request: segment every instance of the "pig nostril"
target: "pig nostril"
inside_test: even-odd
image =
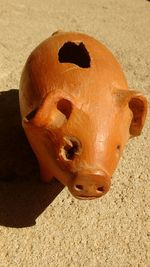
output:
[[[75,185],[75,189],[78,191],[82,191],[83,190],[83,186],[81,185]]]
[[[104,187],[102,186],[97,188],[97,192],[102,192],[103,193],[104,191]]]

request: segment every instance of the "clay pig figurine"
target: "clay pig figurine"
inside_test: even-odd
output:
[[[20,84],[20,105],[23,128],[39,163],[42,181],[48,182],[54,177],[68,187],[73,196],[79,199],[92,199],[100,197],[107,193],[110,187],[112,175],[116,168],[121,155],[126,144],[129,138],[140,135],[145,119],[147,111],[147,102],[145,97],[139,93],[133,90],[129,90],[126,79],[120,66],[112,54],[103,44],[91,37],[85,34],[73,32],[56,32],[50,37],[33,50],[26,63],[22,73]]]

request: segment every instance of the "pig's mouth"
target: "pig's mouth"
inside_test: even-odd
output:
[[[75,196],[74,194],[74,197],[80,200],[92,200],[97,198],[99,197],[91,196]]]

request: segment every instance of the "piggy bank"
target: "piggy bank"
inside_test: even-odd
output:
[[[26,63],[21,76],[19,93],[22,124],[29,142],[35,154],[38,161],[42,180],[48,182],[54,177],[56,178],[67,187],[74,197],[81,199],[92,199],[100,197],[107,193],[110,187],[112,174],[114,173],[125,146],[129,138],[140,135],[145,120],[147,109],[147,102],[145,97],[134,90],[129,90],[124,74],[119,64],[113,55],[105,46],[95,39],[85,34],[73,32],[56,32],[49,38],[36,47],[30,55]]]

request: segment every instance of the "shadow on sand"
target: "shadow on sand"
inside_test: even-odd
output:
[[[34,155],[28,143],[23,130],[21,127],[21,123],[19,109],[18,94],[18,90],[12,89],[13,90],[5,91],[0,93],[0,225],[19,228],[20,227],[28,227],[33,225],[36,223],[36,219],[55,198],[60,193],[64,186],[55,179],[49,184],[40,183],[38,164]]]

